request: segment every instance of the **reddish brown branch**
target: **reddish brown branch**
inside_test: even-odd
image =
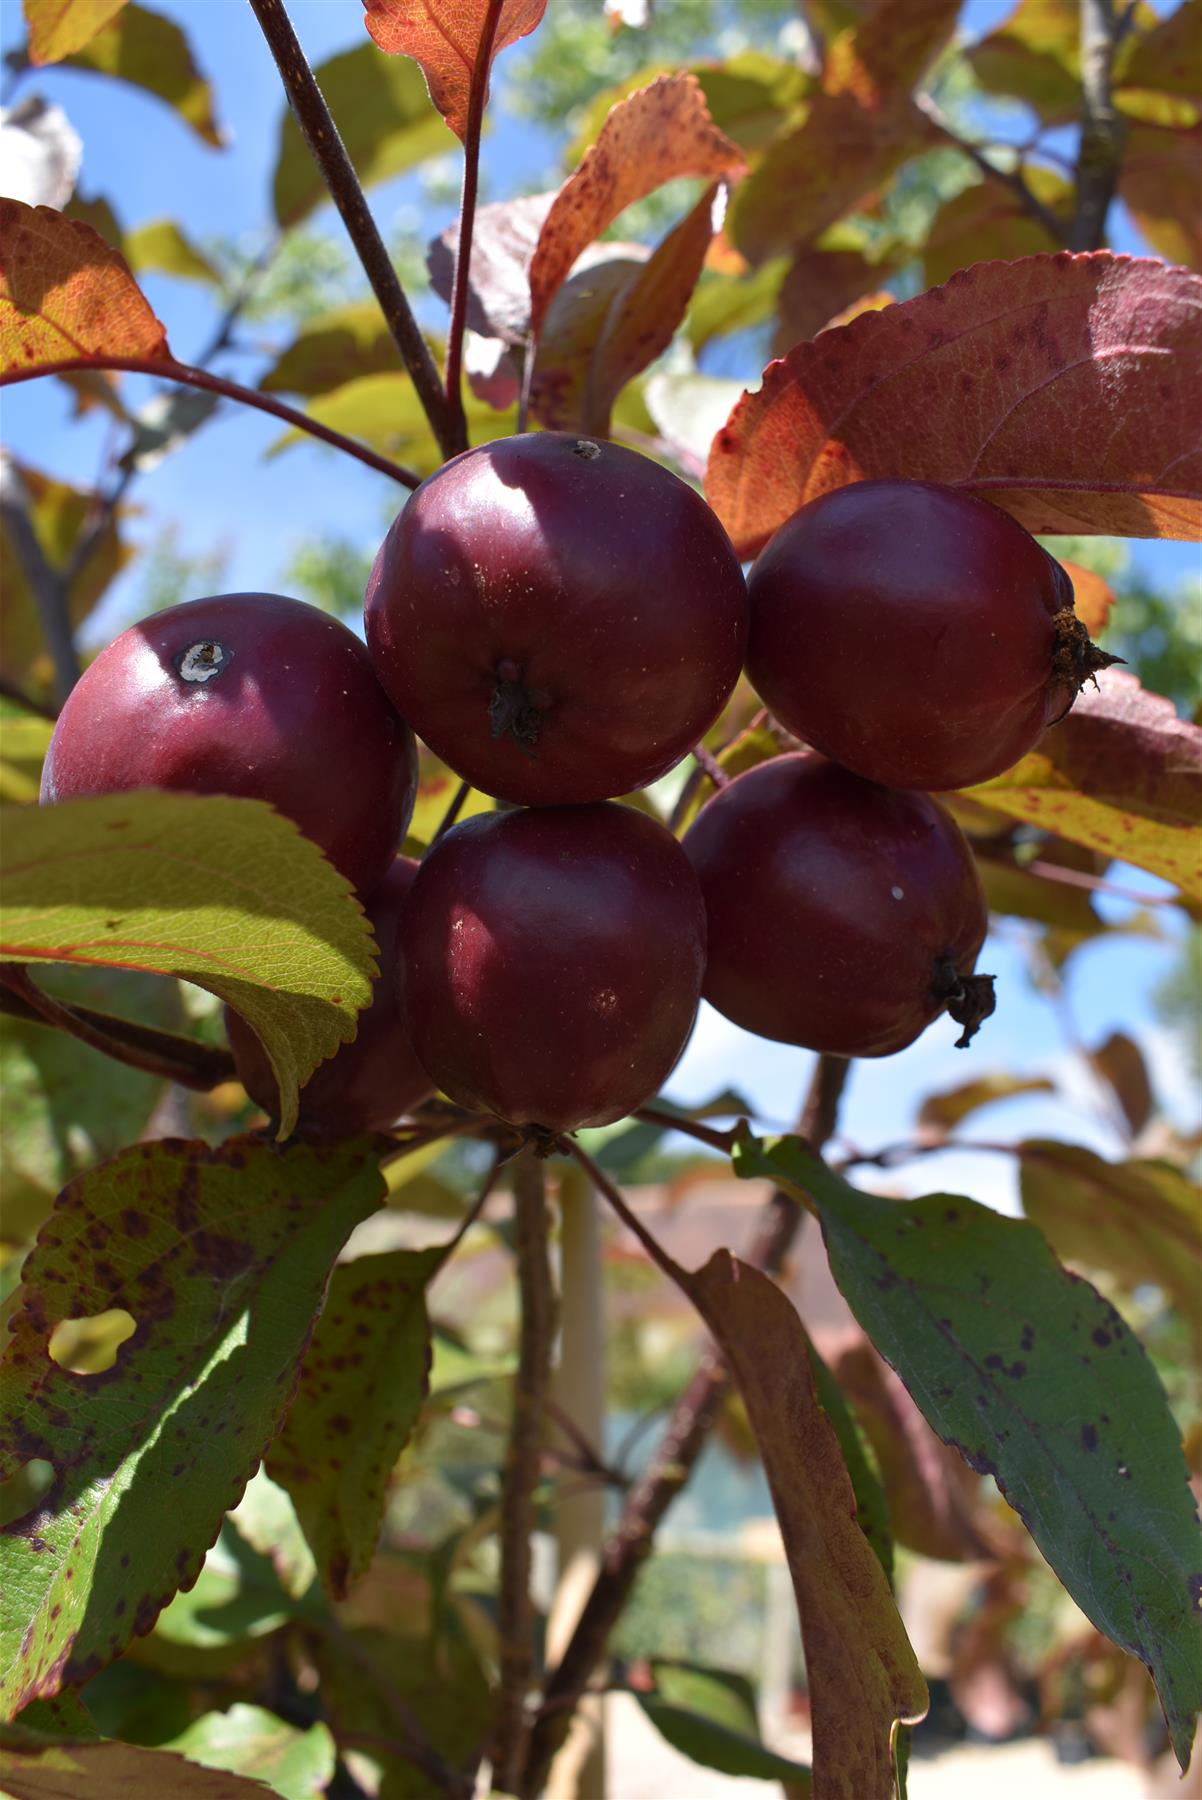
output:
[[[52,375],[100,369],[139,374],[174,381],[228,398],[277,418],[329,444],[413,490],[420,484],[420,476],[271,396],[175,360],[99,355],[60,360],[31,369],[8,370],[0,374],[0,387]]]
[[[208,1091],[235,1076],[233,1060],[228,1052],[86,1007],[66,1005],[41,990],[22,966],[12,964],[0,968],[0,1012],[59,1029],[116,1061],[197,1091]]]
[[[489,0],[472,76],[464,141],[464,164],[458,241],[453,279],[451,313],[446,358],[446,393],[453,450],[463,450],[469,446],[462,394],[462,357],[470,283],[471,251],[478,191],[479,157],[482,125],[495,37],[504,0]]]

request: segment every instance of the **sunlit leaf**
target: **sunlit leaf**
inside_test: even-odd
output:
[[[220,287],[221,275],[211,261],[196,247],[176,221],[167,218],[148,223],[126,235],[124,246],[126,256],[132,268],[139,272],[152,271]]]
[[[263,1783],[284,1800],[318,1800],[334,1777],[336,1755],[334,1742],[326,1726],[319,1722],[302,1731],[261,1706],[235,1704],[226,1711],[205,1713],[163,1748],[176,1751],[203,1767],[250,1776]]]
[[[1202,1696],[1202,1635],[1197,1631],[1202,1543],[1179,1435],[1153,1366],[1114,1308],[1086,1282],[1065,1272],[1034,1225],[1004,1217],[958,1195],[899,1201],[855,1190],[836,1176],[797,1139],[783,1139],[768,1151],[749,1143],[735,1156],[739,1174],[772,1179],[817,1211],[835,1279],[872,1342],[902,1377],[929,1422],[979,1472],[991,1474],[1074,1600],[1101,1631],[1146,1665],[1155,1680],[1178,1760],[1185,1768]]]
[[[1074,592],[1074,610],[1093,638],[1097,638],[1105,629],[1117,597],[1112,587],[1101,575],[1067,559],[1061,559],[1061,565],[1070,576]]]
[[[36,65],[56,62],[80,49],[120,11],[126,0],[23,0],[30,60]]]
[[[186,34],[175,20],[128,1],[110,24],[68,59],[72,66],[129,82],[168,104],[209,146],[221,148],[227,139],[215,116],[213,95],[209,84],[195,64]]]
[[[1169,701],[1145,691],[1133,675],[1110,669],[1100,674],[1097,687],[1082,692],[1066,719],[1043,736],[1035,750],[1004,774],[966,792],[992,808],[1133,864],[1177,884],[1188,897],[1202,898],[1202,730],[1180,719]]]
[[[221,997],[248,1021],[267,1049],[282,1095],[280,1135],[285,1137],[295,1122],[297,1089],[317,1065],[354,1034],[357,1011],[369,1002],[374,965],[370,928],[347,883],[295,826],[258,800],[149,791],[62,802],[51,807],[8,809],[0,842],[6,884],[0,956],[9,961],[134,968],[189,979]]]
[[[432,473],[444,461],[414,387],[405,374],[381,374],[354,379],[316,398],[307,410],[311,417],[386,454],[398,457],[421,475]],[[466,398],[465,407],[473,444],[513,434],[514,415],[499,413],[473,395]],[[311,444],[313,439],[296,427],[275,440],[266,453],[270,457],[297,444]]]
[[[945,282],[959,270],[987,259],[1011,260],[1059,248],[1059,241],[1023,206],[1020,197],[999,182],[984,179],[944,203],[933,219],[922,250],[924,281],[929,287]],[[1075,191],[1071,183],[1055,171],[1036,166],[1023,170],[1027,188],[1065,224],[1071,216]]]
[[[927,479],[962,487],[1000,505],[1036,532],[1074,531],[1139,536],[1193,535],[1202,523],[1202,464],[1191,397],[1202,375],[1202,335],[1195,327],[1202,282],[1185,271],[1100,252],[976,265],[944,286],[825,334],[769,366],[757,393],[745,395],[714,442],[706,478],[707,495],[742,555],[753,555],[801,504],[848,482],[876,477]]]
[[[1189,130],[1159,129],[1152,125],[1132,125],[1127,132],[1119,190],[1142,233],[1154,250],[1171,261],[1202,270],[1202,126]]]
[[[881,288],[894,272],[894,264],[887,255],[873,260],[860,248],[827,246],[824,237],[816,245],[797,251],[787,269],[778,294],[778,328],[773,338],[774,354],[783,354],[802,340],[812,338],[861,296]]]
[[[461,140],[465,137],[474,73],[482,53],[489,0],[365,0],[367,30],[384,52],[416,59],[426,77],[430,98],[449,126]],[[496,55],[535,30],[545,12],[547,0],[502,0],[483,74],[487,99],[489,74]]]
[[[1005,1073],[997,1073],[979,1077],[925,1098],[918,1112],[918,1123],[920,1127],[942,1134],[952,1131],[974,1113],[997,1102],[1034,1093],[1055,1092],[1055,1084],[1045,1077],[1022,1077]]]
[[[1185,126],[1198,123],[1202,105],[1202,0],[1184,0],[1169,15],[1150,24],[1142,19],[1128,36],[1120,53],[1115,99],[1118,110],[1131,117],[1142,118],[1153,124]]]
[[[260,389],[269,392],[287,391],[308,395],[325,394],[351,380],[383,373],[402,374],[403,367],[397,346],[378,307],[372,301],[347,305],[308,321],[259,382]]]
[[[1080,27],[1077,0],[1019,0],[1012,13],[988,35],[970,48],[967,58],[978,81],[989,93],[1023,100],[1048,124],[1074,118],[1082,104],[1078,52]]]
[[[677,176],[715,177],[739,171],[743,157],[737,146],[714,126],[695,78],[685,74],[660,78],[613,109],[596,142],[556,196],[544,222],[529,270],[532,329],[537,335],[553,297],[583,249],[606,229],[626,207]]]
[[[333,1259],[353,1226],[379,1203],[384,1184],[361,1144],[345,1151],[276,1146],[235,1138],[218,1149],[174,1139],[134,1146],[69,1184],[25,1265],[0,1367],[0,1413],[5,1421],[1,1479],[36,1457],[51,1463],[55,1479],[34,1512],[0,1533],[0,1704],[9,1717],[28,1699],[85,1681],[151,1625],[174,1593],[194,1583],[226,1509],[235,1504],[280,1421]],[[59,1319],[85,1317],[116,1306],[129,1312],[138,1326],[107,1373],[80,1379],[47,1357],[47,1336]]]
[[[0,1740],[0,1784],[9,1800],[68,1800],[68,1796],[87,1795],[89,1800],[160,1800],[164,1794],[179,1795],[181,1800],[264,1800],[272,1791],[257,1781],[220,1770],[202,1768],[171,1751],[111,1741],[70,1741],[10,1727]]]
[[[383,56],[370,41],[322,62],[314,72],[361,183],[366,187],[409,169],[428,158],[446,152],[448,143],[442,122],[431,110],[422,73],[410,62]],[[291,111],[284,108],[273,185],[275,217],[281,226],[295,225],[330,197],[328,189]]]
[[[89,227],[44,207],[32,208],[14,200],[0,199],[0,372],[23,370],[79,357],[131,357],[167,361],[170,357],[164,330],[134,282],[123,259]]]
[[[392,1470],[415,1423],[426,1393],[431,1358],[424,1288],[443,1260],[440,1249],[363,1257],[337,1268],[331,1280],[327,1300],[301,1369],[299,1388],[265,1465],[273,1479],[291,1495],[326,1588],[338,1599],[365,1570],[375,1551]]]
[[[746,1677],[736,1672],[654,1658],[650,1671],[655,1685],[651,1689],[635,1688],[634,1695],[646,1716],[672,1748],[696,1764],[734,1776],[789,1783],[797,1795],[810,1793],[810,1768],[771,1751],[762,1743],[753,1691]]]

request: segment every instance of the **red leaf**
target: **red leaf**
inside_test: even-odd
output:
[[[1013,514],[1032,531],[1102,533],[1136,536],[1195,536],[1202,521],[1202,454],[1196,435],[1196,398],[1202,366],[1202,280],[1157,262],[1101,253],[1040,255],[1011,263],[981,263],[939,288],[801,344],[766,370],[760,390],[743,396],[712,444],[706,494],[743,556],[754,555],[795,509],[824,492],[865,478],[891,477],[933,480],[970,489]]]
[[[464,139],[473,80],[489,13],[488,0],[365,0],[367,32],[384,52],[409,56],[421,65],[434,104],[460,140]],[[546,0],[504,0],[487,60],[486,79],[497,53],[536,29],[546,8]]]
[[[541,231],[529,272],[533,332],[539,332],[551,300],[582,251],[628,206],[674,178],[688,176],[714,178],[742,168],[744,162],[739,148],[713,124],[699,85],[691,74],[661,77],[612,108],[598,138],[556,196]]]
[[[136,285],[123,259],[90,227],[45,207],[32,208],[12,199],[0,199],[0,372],[16,371],[82,357],[171,360],[164,329]]]

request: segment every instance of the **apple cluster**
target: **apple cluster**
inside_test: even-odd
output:
[[[892,1054],[947,1010],[969,1036],[993,1005],[991,978],[974,974],[988,918],[972,854],[952,815],[930,793],[984,781],[1023,756],[1102,662],[1076,617],[1067,575],[1014,519],[966,493],[922,482],[859,482],[804,505],[767,545],[746,579],[722,524],[696,491],[651,460],[617,445],[548,432],[503,439],[452,459],[409,498],[383,543],[366,589],[366,642],[315,607],[273,594],[233,594],[176,605],[123,632],[90,666],[62,710],[44,767],[43,802],[150,786],[264,798],[296,822],[358,890],[380,947],[380,977],[355,1039],[315,1073],[301,1095],[304,1127],[338,1134],[387,1125],[434,1093],[550,1135],[625,1117],[660,1087],[684,1048],[703,994],[732,1021],[764,1036],[846,1057]],[[743,668],[779,727],[803,744],[722,786],[679,842],[637,798],[698,744],[722,714]],[[440,835],[419,865],[399,855],[417,792],[414,731],[453,771],[499,804]],[[275,1084],[259,1039],[230,1013],[229,1036],[247,1091],[271,1111]]]

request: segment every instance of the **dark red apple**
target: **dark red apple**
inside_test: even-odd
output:
[[[787,731],[867,779],[898,788],[947,790],[985,781],[1016,763],[1070,707],[1083,681],[1113,659],[1095,648],[1073,609],[1073,585],[1064,570],[1015,519],[963,490],[917,481],[867,481],[836,489],[805,506],[774,535],[749,575],[751,623],[747,670],[756,690]]]
[[[369,895],[391,866],[412,812],[417,785],[413,736],[380,687],[364,644],[339,621],[303,602],[272,594],[240,593],[190,601],[149,617],[121,634],[90,664],[63,707],[44,763],[41,792],[43,803],[148,787],[260,798],[292,819],[363,894]]]
[[[424,483],[402,509],[380,551],[366,591],[366,633],[379,677],[394,703],[434,752],[477,788],[513,802],[545,805],[596,801],[637,789],[664,774],[699,740],[720,712],[740,672],[747,631],[746,588],[737,558],[717,517],[695,491],[661,466],[626,448],[551,432],[499,440],[457,456]]]
[[[418,871],[418,863],[399,856],[365,908],[379,949],[379,972],[370,1005],[359,1014],[356,1037],[318,1067],[301,1092],[298,1128],[329,1136],[349,1136],[386,1127],[433,1095],[434,1086],[415,1055],[400,1012],[398,932],[404,903]],[[278,1105],[277,1085],[259,1038],[238,1014],[226,1007],[225,1022],[240,1079],[254,1102],[273,1115]]]
[[[656,1092],[678,1059],[693,1026],[704,971],[706,919],[696,878],[679,844],[660,824],[630,807],[600,804],[480,815],[458,826],[432,847],[421,867],[403,916],[400,942],[406,1015],[416,1053],[440,1088],[459,1103],[493,1113],[518,1126],[558,1131],[605,1124],[625,1116]]]
[[[736,778],[706,805],[683,840],[706,900],[709,948],[704,994],[728,1019],[761,1036],[847,1057],[885,1056],[908,1045],[944,1010],[965,1027],[963,1044],[993,1007],[992,979],[973,974],[987,928],[986,904],[970,848],[951,815],[928,795],[873,785],[815,754],[776,757]]]

